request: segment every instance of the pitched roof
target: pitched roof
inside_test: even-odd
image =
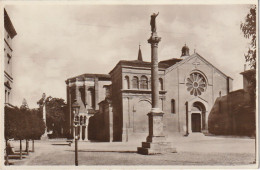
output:
[[[109,74],[113,72],[118,65],[127,66],[142,67],[146,67],[151,68],[151,62],[142,61],[138,60],[120,60],[117,64],[109,73]],[[163,63],[159,63],[159,68],[165,69],[169,66],[168,65]]]
[[[169,66],[167,68],[181,61],[182,61],[182,59],[174,58],[166,60],[164,60],[159,62],[159,64],[164,64]]]
[[[233,78],[232,78],[229,76],[228,76],[221,71],[208,61],[200,55],[197,53],[195,53],[190,56],[177,63],[174,65],[173,65],[166,70],[166,73],[170,72],[171,70],[185,63],[191,59],[197,57],[198,57],[203,61],[214,68],[215,68],[216,72],[217,71],[226,77],[228,77],[233,80]]]

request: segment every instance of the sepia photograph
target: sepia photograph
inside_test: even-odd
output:
[[[176,1],[160,3],[156,1],[146,2],[111,1],[91,2],[76,1],[36,2],[2,1],[1,49],[2,84],[1,105],[2,111],[1,122],[2,126],[1,145],[1,169],[15,168],[24,170],[28,167],[39,166],[44,169],[66,167],[75,168],[80,167],[89,168],[130,167],[134,169],[143,168],[206,168],[258,168],[258,107],[257,103],[258,47],[258,1],[234,1],[228,0],[222,3],[215,1]]]

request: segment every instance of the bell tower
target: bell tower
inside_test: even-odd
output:
[[[190,56],[189,53],[189,49],[187,45],[186,47],[186,43],[182,48],[181,53],[182,51],[181,58],[187,58],[185,57]]]

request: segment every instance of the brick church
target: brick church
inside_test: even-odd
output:
[[[75,135],[73,128],[73,113],[71,109],[71,105],[76,99],[80,106],[80,110],[79,117],[81,124],[79,131],[80,139],[84,140],[107,141],[126,141],[134,139],[136,135],[146,137],[148,133],[148,114],[151,109],[151,62],[143,61],[140,46],[137,59],[128,61],[124,60],[119,61],[115,67],[107,74],[83,74],[66,80],[67,90],[67,101],[69,108],[68,123],[71,135]],[[160,106],[164,113],[164,128],[166,135],[180,134],[187,136],[193,133],[200,133],[204,134],[208,133],[208,118],[211,110],[217,97],[228,94],[232,89],[232,78],[228,76],[213,65],[197,53],[189,55],[189,48],[185,45],[181,50],[181,57],[160,61],[159,64],[159,85],[160,89],[159,94],[160,102]]]

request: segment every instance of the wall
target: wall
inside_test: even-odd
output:
[[[6,83],[8,81],[11,88],[12,88],[13,84],[12,71],[12,40],[7,31],[5,29],[4,34],[4,41],[5,39],[4,48],[4,72],[5,70],[4,77],[4,83]],[[9,87],[5,86],[5,103],[12,103],[12,91]],[[9,55],[10,57],[7,56]]]
[[[123,141],[136,139],[145,140],[148,134],[148,118],[147,114],[151,111],[151,70],[146,67],[131,67],[127,66],[122,68],[122,79],[124,83],[125,76],[128,76],[130,81],[130,90],[125,85],[122,90],[123,104],[123,125],[124,129],[123,134]],[[140,81],[142,76],[146,76],[148,79],[148,89],[140,89]],[[132,80],[134,76],[138,77],[139,81],[139,89],[134,89],[132,86]],[[159,74],[160,78],[164,79],[164,70],[160,69]],[[159,100],[161,109],[163,108],[162,100]],[[160,97],[163,98],[164,94],[161,94]]]
[[[219,91],[223,91],[222,93],[226,94],[227,84],[226,77],[220,74],[215,69],[202,59],[199,57],[190,57],[184,60],[187,62],[183,62],[177,65],[167,69],[165,77],[166,83],[165,81],[166,86],[165,87],[167,91],[166,95],[165,108],[164,110],[165,114],[165,119],[167,119],[166,126],[166,134],[170,135],[175,132],[179,132],[185,135],[187,126],[186,123],[186,107],[185,103],[188,102],[188,103],[192,101],[193,103],[198,100],[206,101],[208,111],[206,116],[207,118],[212,106],[219,94]],[[206,78],[207,86],[206,91],[199,96],[195,96],[190,94],[187,90],[186,82],[189,75],[194,71],[200,72]],[[171,99],[175,99],[175,103],[176,107],[175,106],[176,113],[174,114],[171,113]],[[196,65],[194,63],[200,63]],[[189,104],[192,105],[192,103]]]
[[[111,134],[111,130],[112,128],[110,126],[110,120],[109,120],[112,113],[111,111],[112,111],[110,103],[108,100],[103,100],[99,105],[99,111],[89,119],[89,125],[88,130],[89,136],[89,140],[96,141],[101,141],[106,142],[113,141],[113,137]]]
[[[218,97],[214,104],[209,116],[209,132],[213,134],[220,135],[240,135],[244,136],[244,135],[248,136],[255,135],[255,105],[254,107],[250,101],[250,94],[241,89],[230,93],[226,96]]]
[[[122,81],[121,66],[117,66],[113,72],[111,73],[112,89],[112,98],[113,116],[113,136],[113,140],[116,141],[122,141],[123,125],[122,105],[122,96],[121,92],[122,86]]]

